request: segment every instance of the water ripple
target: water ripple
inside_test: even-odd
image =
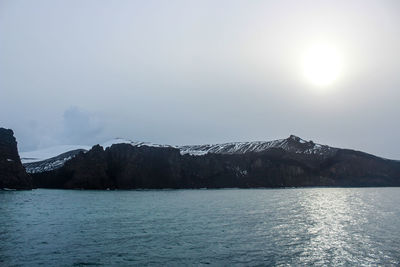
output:
[[[154,191],[86,191],[44,190],[0,192],[0,266],[91,266],[172,265],[176,266],[199,265],[244,265],[248,266],[267,265],[281,266],[298,265],[332,266],[351,265],[363,266],[376,265],[400,265],[400,188],[361,188],[357,189],[343,188],[309,189],[249,190],[186,190]]]

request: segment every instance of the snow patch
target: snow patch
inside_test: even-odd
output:
[[[32,151],[24,152],[20,152],[21,161],[23,164],[26,163],[31,163],[41,161],[55,157],[69,151],[81,149],[84,150],[90,150],[91,146],[79,145],[58,145],[60,146],[49,147],[49,148]]]
[[[89,151],[91,148],[91,146],[83,145],[61,145],[38,150],[25,152],[20,152],[21,160],[23,164],[27,163],[31,163],[43,161],[60,155],[67,152],[80,149],[82,150]],[[139,147],[141,146],[162,147],[172,147],[167,145],[160,145],[147,142],[137,142],[121,138],[116,138],[100,144],[104,149],[108,148],[115,144],[128,144]]]
[[[105,149],[115,144],[129,144],[136,147],[146,146],[153,147],[172,147],[174,146],[167,145],[153,144],[155,143],[147,142],[133,141],[121,138],[117,138],[108,141],[100,145]]]

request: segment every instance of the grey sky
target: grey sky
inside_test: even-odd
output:
[[[0,126],[14,129],[21,151],[59,144],[91,144],[115,137],[123,137],[135,140],[174,144],[216,143],[231,141],[270,140],[296,134],[305,139],[335,146],[353,148],[386,157],[400,159],[400,125],[398,117],[400,113],[400,1],[392,1],[153,1],[60,1],[0,0]],[[338,48],[343,58],[344,68],[341,77],[324,92],[320,92],[303,78],[298,59],[308,47],[319,41],[326,42]]]

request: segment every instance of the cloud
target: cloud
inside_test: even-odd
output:
[[[95,5],[90,1],[2,1],[0,12],[0,125],[14,129],[22,151],[69,143],[91,145],[115,137],[158,143],[177,144],[216,143],[233,141],[268,140],[285,137],[293,133],[314,141],[336,146],[353,148],[392,158],[400,158],[398,113],[400,115],[400,77],[397,72],[400,68],[399,1],[305,1],[254,1],[155,1],[104,1]],[[304,77],[301,62],[302,55],[317,42],[331,45],[340,52],[344,62],[341,76],[329,90],[322,92],[315,89]]]

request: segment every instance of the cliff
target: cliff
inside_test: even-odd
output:
[[[248,188],[266,187],[270,188],[281,187],[324,186],[400,186],[400,162],[380,158],[365,153],[352,150],[340,149],[329,150],[329,153],[301,153],[297,150],[285,149],[281,147],[274,147],[259,152],[233,153],[227,154],[209,153],[201,155],[182,154],[178,148],[168,147],[133,146],[129,144],[115,144],[105,150],[99,145],[95,146],[86,153],[81,152],[67,162],[61,167],[51,171],[33,174],[35,187],[53,188],[114,189],[126,189],[147,188],[151,189],[168,188],[225,188],[229,187]]]
[[[32,189],[32,181],[31,177],[27,175],[19,157],[17,147],[17,143],[12,130],[8,129],[0,128],[0,189],[8,188],[9,189]]]

